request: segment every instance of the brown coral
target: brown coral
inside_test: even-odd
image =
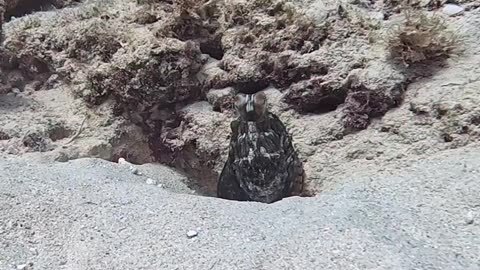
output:
[[[200,50],[194,43],[165,38],[151,47],[146,58],[144,55],[133,55],[125,62],[117,64],[115,61],[104,70],[99,71],[97,70],[89,74],[89,81],[93,91],[87,97],[87,101],[97,104],[105,97],[112,93],[120,103],[121,102],[128,107],[135,107],[141,105],[148,107],[155,105],[163,106],[177,103],[190,101],[196,99],[200,94],[200,83],[195,77],[201,66]]]
[[[387,44],[390,56],[394,60],[398,60],[407,66],[428,61],[441,60],[449,57],[459,44],[459,37],[447,28],[449,27],[441,16],[437,15],[429,15],[422,11],[418,11],[411,9],[404,9],[405,20],[402,24],[391,30],[387,38]]]

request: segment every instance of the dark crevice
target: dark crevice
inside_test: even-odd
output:
[[[26,1],[21,1],[13,8],[8,10],[5,14],[5,20],[8,21],[12,19],[12,17],[21,17],[32,13],[38,11],[43,11],[51,9],[55,7],[55,0],[24,0]]]
[[[308,104],[304,105],[303,112],[305,113],[309,113],[320,114],[327,113],[333,111],[335,111],[339,105],[343,104],[345,100],[345,97],[328,96],[319,100],[314,104]]]
[[[299,113],[314,113],[318,114],[325,113],[336,110],[338,106],[344,104],[345,102],[349,88],[327,83],[320,77],[303,81],[299,83],[292,85],[282,99]]]
[[[0,140],[7,140],[11,139],[11,136],[8,134],[2,131],[0,131]]]
[[[148,119],[144,119],[142,123],[139,124],[149,139],[149,143],[156,160],[161,163],[174,168],[184,175],[189,179],[186,184],[190,188],[195,191],[196,195],[216,197],[216,183],[218,176],[214,171],[213,167],[214,165],[213,161],[218,158],[219,153],[215,151],[209,152],[198,151],[198,147],[196,139],[183,141],[181,138],[182,123],[188,121],[180,114],[172,108],[165,110],[165,114],[170,114],[167,118],[157,121],[152,121]]]
[[[16,18],[31,14],[35,12],[41,11],[45,11],[50,10],[56,8],[61,8],[65,6],[65,2],[73,3],[80,2],[80,0],[69,1],[49,0],[25,0],[23,1],[19,1],[17,5],[9,8],[6,12],[4,16],[5,16],[5,21],[10,21],[14,17]]]
[[[237,82],[234,86],[234,90],[235,88],[236,92],[247,94],[253,94],[263,90],[269,87],[270,86],[270,82],[269,81],[265,79],[265,80],[260,79],[260,80],[241,82]]]
[[[453,137],[449,134],[445,134],[447,133],[443,134],[442,133],[442,137],[444,141],[445,142],[451,142],[453,141]]]
[[[221,44],[221,37],[219,34],[219,36],[201,43],[200,44],[200,49],[202,53],[207,54],[213,58],[217,60],[221,60],[222,59],[224,55],[224,51]]]
[[[54,126],[48,131],[48,137],[54,142],[62,139],[70,137],[73,133],[73,131],[59,124],[58,124]]]

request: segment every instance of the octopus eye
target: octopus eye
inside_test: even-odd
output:
[[[238,94],[235,96],[234,103],[235,107],[238,109],[239,109],[244,105],[246,104],[246,96],[243,94]]]
[[[256,93],[253,98],[255,109],[256,115],[257,113],[257,118],[259,119],[265,116],[267,108],[266,100],[266,96],[265,93],[262,92]]]
[[[266,103],[266,96],[264,92],[259,92],[254,95],[254,101],[256,105],[265,105]]]

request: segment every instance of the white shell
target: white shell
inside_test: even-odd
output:
[[[449,16],[453,16],[458,15],[464,12],[464,8],[460,6],[453,4],[447,4],[443,7],[442,12]]]

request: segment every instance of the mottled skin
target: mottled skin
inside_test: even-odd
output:
[[[5,5],[5,4],[4,0],[0,0],[0,42],[2,42],[3,41],[2,26],[4,22]]]
[[[239,117],[231,123],[232,133],[228,158],[219,178],[217,189],[218,197],[226,199],[242,201],[254,201],[270,203],[280,200],[284,197],[301,194],[303,187],[303,171],[302,164],[293,147],[291,138],[281,120],[275,115],[266,110],[266,96],[262,92],[252,95],[237,95],[235,103]],[[253,111],[247,111],[253,107]]]

